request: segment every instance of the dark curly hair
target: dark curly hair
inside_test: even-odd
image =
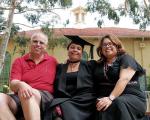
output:
[[[108,38],[113,44],[114,45],[116,46],[117,50],[117,55],[121,55],[125,53],[126,53],[126,52],[122,43],[116,36],[112,34],[108,34],[108,35],[103,36],[101,40],[100,41],[99,45],[97,49],[97,54],[100,58],[100,60],[105,60],[106,59],[102,52],[102,47],[104,40],[104,39]]]

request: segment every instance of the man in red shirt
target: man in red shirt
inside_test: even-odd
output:
[[[44,33],[40,32],[38,33],[34,33],[31,38],[30,45],[30,52],[27,54],[21,57],[16,59],[12,65],[12,67],[10,77],[10,85],[11,89],[15,94],[8,95],[6,94],[0,93],[0,120],[17,120],[16,116],[21,115],[21,113],[23,113],[25,120],[41,120],[41,114],[43,115],[46,108],[52,99],[53,87],[53,83],[55,78],[56,68],[57,63],[56,59],[50,56],[46,53],[46,49],[48,42],[48,38]]]

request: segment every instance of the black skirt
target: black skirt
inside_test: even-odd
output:
[[[96,116],[96,120],[142,120],[145,114],[146,110],[146,101],[144,93],[138,88],[136,86],[128,85],[122,95],[116,98],[108,108],[106,111],[102,112],[97,111]]]

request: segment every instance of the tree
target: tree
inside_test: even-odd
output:
[[[2,39],[0,50],[0,71],[2,70],[5,56],[6,51],[8,43],[10,36],[13,20],[14,15],[17,14],[24,14],[24,15],[27,19],[32,25],[42,25],[46,23],[50,24],[52,24],[48,22],[43,18],[41,18],[45,15],[50,15],[48,16],[52,17],[51,15],[53,12],[53,15],[58,16],[53,10],[56,9],[61,9],[65,7],[71,6],[72,2],[71,0],[1,0],[0,3],[0,10],[3,11],[9,11],[9,12],[6,24],[5,23],[5,28],[3,40]],[[58,7],[61,6],[60,8]]]
[[[103,27],[102,26],[104,22],[104,19],[102,19],[106,16],[109,20],[114,20],[114,23],[117,24],[120,22],[120,18],[123,16],[130,16],[128,17],[132,18],[134,24],[139,24],[139,28],[143,30],[146,30],[146,27],[150,25],[150,0],[141,0],[141,2],[138,0],[124,0],[124,3],[122,5],[118,5],[118,6],[119,7],[115,8],[106,0],[89,0],[87,4],[87,11],[92,12],[96,12],[100,15],[96,18],[98,18],[98,22],[97,23],[99,27]]]

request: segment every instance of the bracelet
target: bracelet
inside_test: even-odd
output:
[[[113,101],[115,98],[115,96],[111,95],[107,98],[109,98],[109,100]]]
[[[114,101],[109,97],[107,98],[111,101]]]

